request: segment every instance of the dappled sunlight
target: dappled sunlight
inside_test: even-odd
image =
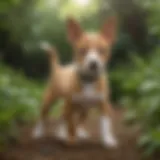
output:
[[[73,3],[75,3],[81,7],[82,6],[83,7],[88,6],[91,2],[91,0],[72,0]]]
[[[60,17],[61,16],[63,18],[67,18],[65,17],[71,16],[75,17],[79,19],[83,18],[81,17],[86,17],[91,15],[98,11],[99,5],[98,6],[98,1],[96,0],[91,0],[93,1],[87,0],[69,0],[61,9]]]

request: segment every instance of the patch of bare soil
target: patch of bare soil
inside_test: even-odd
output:
[[[100,141],[98,121],[97,118],[91,118],[88,123],[88,127],[90,131],[93,136],[90,140],[83,142],[78,142],[73,146],[68,146],[63,142],[56,139],[53,135],[51,131],[55,124],[51,122],[48,127],[49,133],[47,137],[35,140],[30,138],[30,127],[25,127],[22,132],[19,142],[15,144],[10,145],[6,151],[0,156],[0,160],[142,160],[142,155],[136,144],[137,139],[139,134],[139,130],[135,127],[128,127],[124,126],[122,122],[123,112],[119,110],[115,111],[114,118],[115,128],[115,132],[117,136],[119,143],[118,148],[114,149],[108,148],[104,148]],[[58,124],[58,122],[55,123]]]

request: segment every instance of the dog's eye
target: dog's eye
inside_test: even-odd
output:
[[[105,48],[99,48],[98,51],[100,54],[105,54],[106,50]]]
[[[80,48],[79,51],[80,54],[85,55],[87,52],[87,48]]]

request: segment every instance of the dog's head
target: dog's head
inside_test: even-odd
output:
[[[90,33],[84,32],[78,23],[78,22],[71,18],[67,21],[68,36],[69,40],[71,43],[75,53],[75,62],[79,71],[83,73],[86,73],[91,75],[96,74],[96,75],[104,71],[106,62],[108,62],[108,60],[110,56],[110,50],[115,40],[116,28],[116,22],[115,18],[111,18],[107,20],[107,21],[102,27],[100,31],[96,33]]]

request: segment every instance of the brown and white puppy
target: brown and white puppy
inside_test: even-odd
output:
[[[64,124],[58,129],[58,134],[61,138],[65,138],[71,143],[75,142],[76,136],[82,137],[84,138],[89,136],[84,128],[84,124],[86,117],[88,111],[90,107],[96,107],[99,109],[101,116],[100,124],[102,139],[104,144],[110,146],[117,146],[117,141],[113,133],[112,128],[111,114],[112,110],[110,107],[109,94],[109,88],[106,74],[105,70],[105,66],[109,59],[110,55],[110,51],[115,40],[116,36],[116,22],[114,18],[110,18],[103,26],[101,30],[97,33],[88,33],[84,32],[78,23],[73,19],[68,19],[67,23],[68,35],[69,40],[73,48],[74,52],[74,61],[71,65],[65,66],[61,66],[58,62],[55,52],[51,57],[52,67],[54,72],[51,74],[47,90],[46,90],[42,107],[41,120],[34,131],[34,136],[40,136],[43,132],[43,125],[52,103],[59,98],[64,98]],[[45,46],[49,53],[54,52],[51,48]],[[75,117],[77,113],[79,117],[78,122],[76,122]]]

